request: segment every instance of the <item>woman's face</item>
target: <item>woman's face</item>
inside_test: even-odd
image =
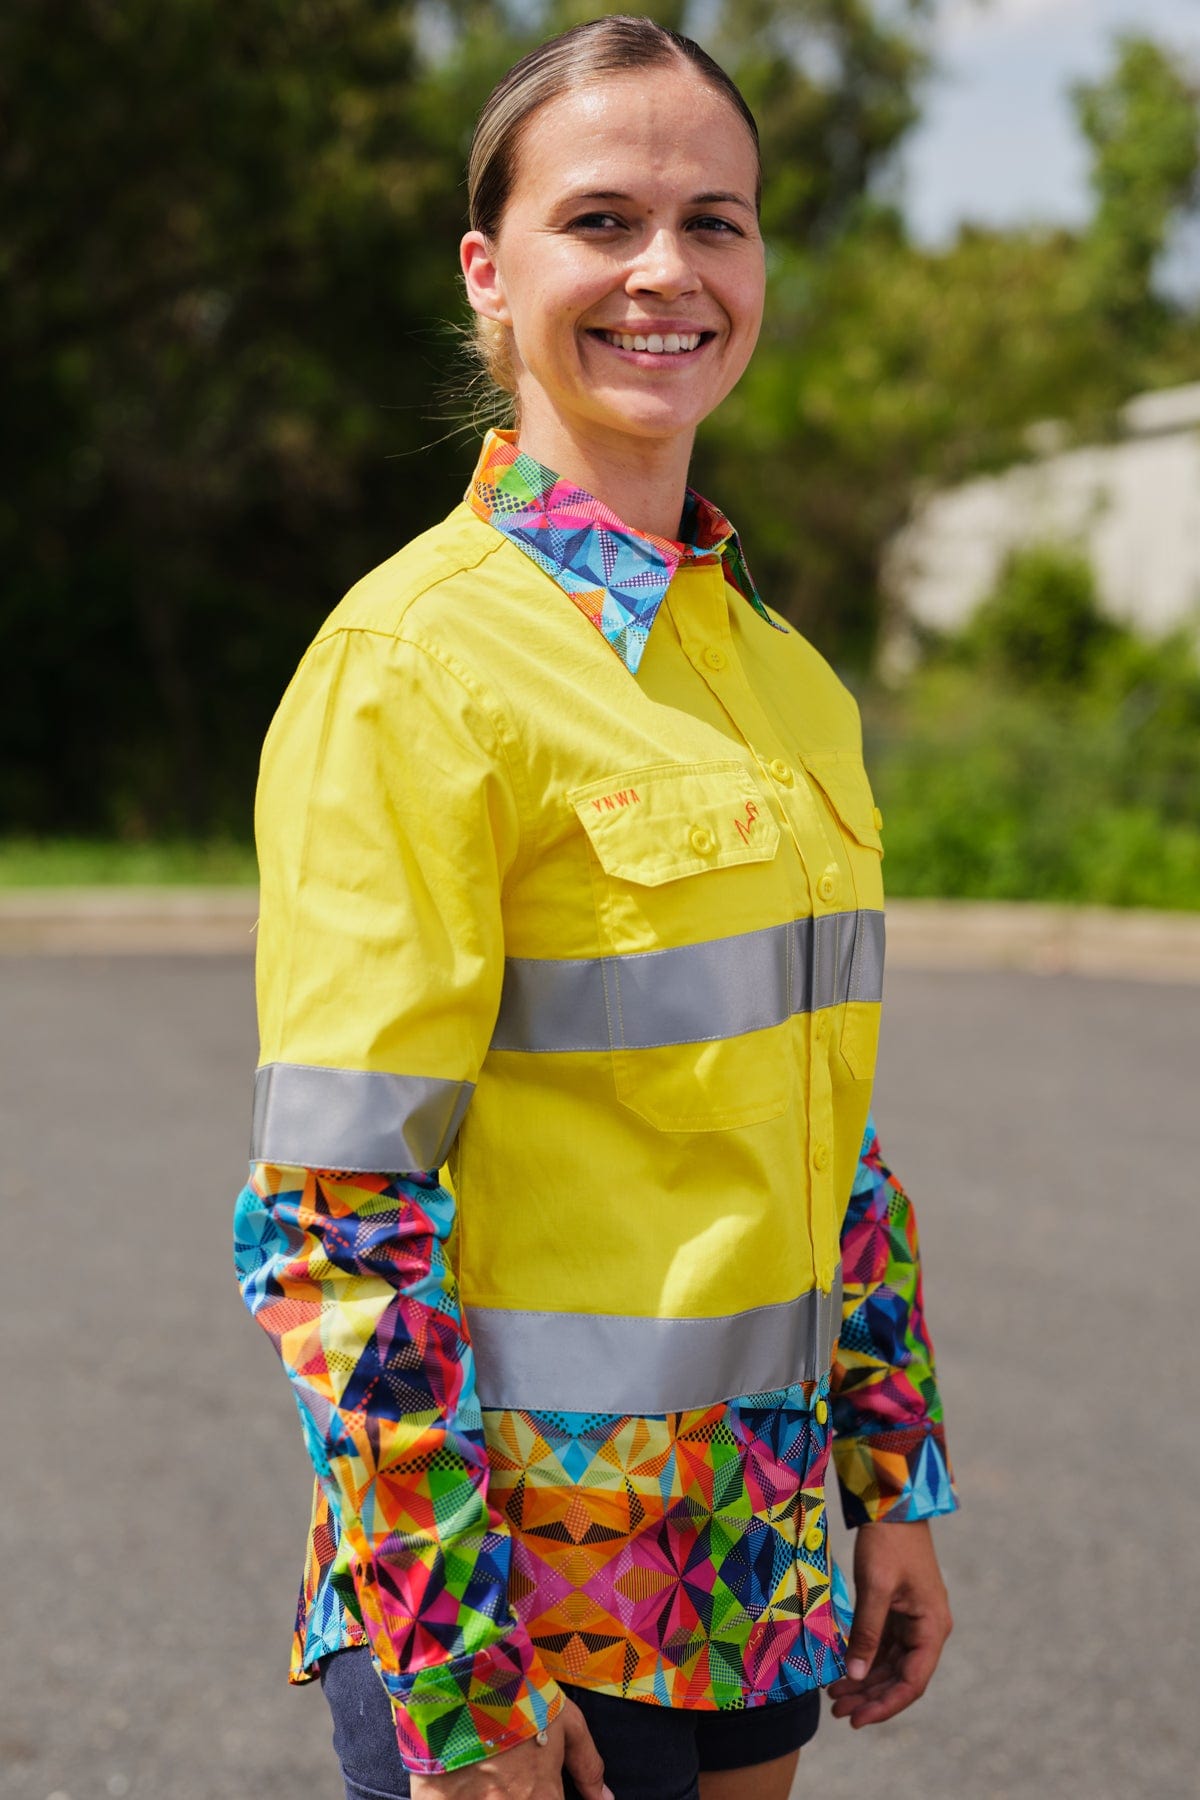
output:
[[[475,310],[511,328],[523,445],[551,446],[563,431],[629,451],[631,439],[690,442],[696,426],[733,388],[749,360],[759,329],[764,293],[764,259],[755,206],[757,160],[748,129],[728,100],[685,67],[668,66],[604,79],[546,104],[528,121],[520,148],[516,177],[497,238],[470,232],[463,242],[463,266]]]

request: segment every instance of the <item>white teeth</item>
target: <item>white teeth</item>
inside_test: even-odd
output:
[[[693,351],[700,346],[702,333],[680,334],[675,333],[640,335],[610,332],[604,332],[606,341],[625,350],[632,350],[657,354],[676,354]]]

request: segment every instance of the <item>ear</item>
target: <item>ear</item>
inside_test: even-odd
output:
[[[511,326],[511,318],[492,244],[481,231],[470,231],[461,239],[460,259],[469,303],[478,316]]]

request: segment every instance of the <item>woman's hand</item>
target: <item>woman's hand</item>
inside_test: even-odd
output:
[[[848,1717],[853,1728],[888,1720],[909,1706],[926,1690],[953,1624],[928,1522],[879,1523],[859,1526],[856,1537],[855,1564],[856,1603],[848,1650],[847,1675],[830,1686],[834,1717]]]
[[[566,1768],[583,1800],[615,1800],[603,1779],[603,1765],[580,1709],[567,1698],[562,1711],[547,1729],[547,1745],[530,1738],[501,1754],[447,1774],[435,1776],[413,1775],[411,1783],[412,1800],[563,1800],[562,1771]]]

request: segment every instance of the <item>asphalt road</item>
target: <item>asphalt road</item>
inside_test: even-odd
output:
[[[1200,1516],[1200,1433],[1189,1352],[1200,1221],[1190,1144],[1197,1094],[1200,990],[1055,976],[900,973],[890,979],[878,1107],[886,1150],[919,1202],[929,1302],[965,1510],[936,1528],[959,1624],[934,1688],[906,1718],[854,1737],[830,1720],[802,1761],[796,1794],[898,1800],[1193,1800],[1200,1789]],[[3,1372],[0,1503],[0,1795],[19,1800],[339,1800],[320,1694],[287,1690],[282,1675],[309,1496],[297,1422],[270,1347],[243,1313],[230,1274],[229,1213],[242,1178],[254,1040],[248,959],[0,959],[0,1191]]]

